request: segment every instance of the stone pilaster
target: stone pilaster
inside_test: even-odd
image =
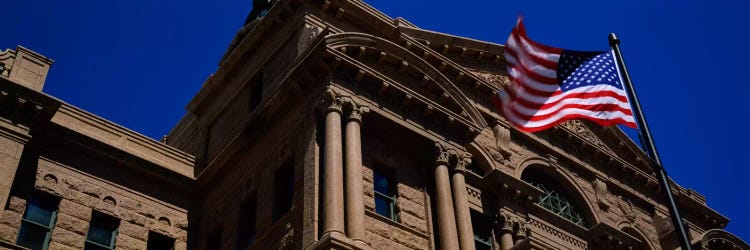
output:
[[[346,186],[345,190],[346,228],[348,236],[356,242],[365,244],[365,231],[364,227],[365,221],[363,184],[362,169],[362,149],[360,128],[363,114],[369,111],[368,107],[363,107],[352,104],[352,110],[348,118],[345,130],[345,182]]]
[[[459,247],[456,229],[456,223],[450,184],[448,167],[450,154],[455,153],[441,145],[436,143],[436,147],[438,151],[438,156],[436,161],[435,172],[436,201],[437,209],[437,214],[441,249],[447,250],[458,249]]]
[[[475,249],[474,236],[470,214],[466,188],[465,177],[466,167],[471,164],[471,160],[470,155],[464,155],[457,161],[452,177],[452,184],[456,221],[457,225],[460,249],[468,249],[470,250]]]
[[[26,144],[30,138],[27,128],[9,123],[4,121],[0,121],[0,205],[5,206],[8,200],[10,194],[10,190],[17,171],[22,153]]]

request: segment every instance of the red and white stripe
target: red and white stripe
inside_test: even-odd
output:
[[[581,87],[562,92],[557,77],[557,68],[562,49],[551,47],[536,43],[527,37],[521,18],[519,18],[516,25],[506,43],[504,53],[511,82],[509,86],[504,86],[504,91],[499,91],[493,100],[504,117],[523,131],[532,132],[541,130],[554,126],[563,121],[580,118],[592,120],[604,126],[620,124],[635,128],[636,126],[625,91],[610,85],[604,84]]]

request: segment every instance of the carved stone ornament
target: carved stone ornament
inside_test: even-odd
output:
[[[608,194],[607,187],[606,183],[598,178],[596,178],[592,181],[592,185],[595,193],[596,199],[600,209],[603,211],[608,211],[608,210],[611,206],[611,205],[608,199]]]
[[[351,105],[353,106],[350,114],[348,118],[351,121],[361,122],[362,118],[362,116],[370,111],[369,107],[365,106],[360,106],[355,104]]]
[[[468,167],[472,164],[471,155],[467,153],[466,153],[461,156],[461,157],[457,162],[454,171],[464,173],[466,172]]]
[[[506,158],[511,155],[510,146],[511,139],[510,134],[510,130],[502,125],[498,122],[493,128],[493,132],[495,137],[495,145],[498,151]]]
[[[664,215],[657,213],[654,216],[654,224],[656,228],[658,235],[661,236],[665,235],[672,232],[674,229],[673,225],[669,216]]]
[[[482,79],[493,86],[497,88],[499,88],[505,85],[509,82],[509,79],[505,76],[498,74],[492,73],[485,71],[470,69],[469,72]]]
[[[589,130],[581,120],[570,120],[563,123],[562,122],[562,126],[582,137],[586,140],[598,147],[606,150],[608,149],[604,143],[591,131]]]
[[[527,238],[530,230],[529,231],[528,224],[530,224],[526,221],[523,221],[519,220],[517,225],[518,227],[518,229],[515,236],[519,239]]]
[[[344,99],[336,93],[333,89],[329,88],[325,91],[325,92],[323,97],[321,101],[323,102],[321,104],[325,113],[331,112],[335,112],[342,113],[343,103],[344,105]]]
[[[631,223],[635,221],[637,217],[637,215],[633,206],[632,202],[631,202],[620,196],[618,196],[618,199],[617,204],[621,211],[622,211],[622,215],[623,219],[624,219],[631,222]]]
[[[505,211],[499,211],[496,215],[496,221],[498,229],[503,232],[512,232],[513,230],[513,218],[511,214]]]
[[[448,165],[450,158],[450,152],[452,150],[449,149],[445,146],[439,143],[435,143],[435,147],[437,152],[436,165]]]

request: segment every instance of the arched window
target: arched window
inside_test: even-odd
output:
[[[587,228],[588,225],[579,209],[574,203],[572,199],[559,184],[549,177],[538,171],[533,169],[527,169],[522,175],[521,179],[526,182],[540,189],[544,192],[538,199],[537,204],[554,213],[574,223]]]

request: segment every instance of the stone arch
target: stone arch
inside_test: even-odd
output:
[[[482,147],[476,143],[472,141],[466,148],[468,152],[472,155],[472,159],[473,163],[477,164],[483,175],[484,175],[490,172],[494,169],[497,169],[496,163],[487,151],[487,150]]]
[[[750,249],[750,245],[746,242],[741,239],[733,234],[722,229],[712,229],[703,233],[699,238],[700,239],[697,243],[700,249]]]
[[[553,180],[560,186],[579,208],[584,218],[588,223],[589,227],[601,222],[593,201],[588,197],[578,183],[573,178],[570,174],[550,164],[549,159],[534,156],[526,159],[521,162],[516,169],[515,173],[515,177],[520,180],[524,172],[531,169],[542,173],[546,176]]]
[[[489,127],[482,115],[457,86],[452,83],[448,78],[437,69],[420,57],[403,47],[390,41],[369,34],[353,32],[345,32],[330,35],[326,37],[326,43],[329,48],[336,49],[343,47],[365,47],[375,49],[393,56],[398,57],[423,73],[431,79],[456,102],[462,111],[466,112],[468,118],[473,125],[479,128]]]

